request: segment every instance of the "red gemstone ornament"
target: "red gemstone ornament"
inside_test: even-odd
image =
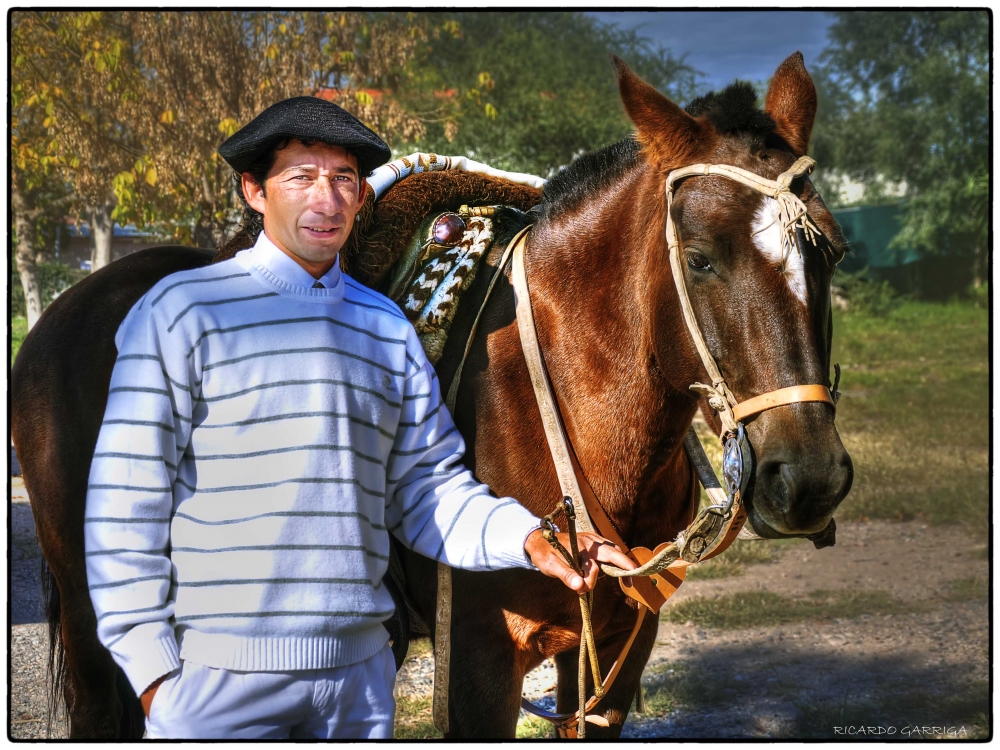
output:
[[[462,217],[454,213],[445,213],[438,217],[434,222],[432,229],[432,236],[435,242],[442,245],[455,245],[461,240],[466,230],[466,224]]]

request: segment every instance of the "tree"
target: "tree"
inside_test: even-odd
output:
[[[155,217],[175,225],[175,237],[204,246],[221,245],[235,215],[231,171],[216,151],[223,141],[267,106],[292,96],[321,94],[349,110],[382,134],[407,140],[422,134],[421,122],[388,97],[375,97],[365,91],[404,67],[417,39],[412,23],[399,14],[227,11],[190,13],[133,11],[123,17],[135,36],[136,60],[148,85],[141,110],[130,121],[147,147],[147,160],[121,176],[116,190],[121,206],[119,217],[147,224]],[[154,202],[143,184],[157,185],[158,211],[151,211]]]
[[[109,250],[112,220],[153,228],[180,241],[209,246],[221,244],[238,215],[230,169],[217,154],[218,145],[265,107],[291,95],[321,95],[347,108],[388,139],[410,143],[424,134],[424,122],[391,94],[407,77],[407,66],[433,24],[429,17],[395,13],[333,12],[221,11],[191,13],[164,11],[55,12],[17,11],[12,18],[13,81],[26,108],[43,111],[43,132],[54,169],[72,184],[95,234],[106,235]],[[111,258],[109,251],[94,260],[95,269]]]
[[[823,56],[820,91],[823,99],[816,143],[818,151],[844,172],[877,188],[887,181],[905,184],[907,198],[902,230],[895,242],[935,253],[969,247],[973,252],[977,285],[985,275],[988,241],[990,46],[988,11],[892,11],[878,12],[838,12],[829,33],[830,45]]]
[[[422,149],[463,154],[498,167],[547,175],[583,151],[597,148],[624,137],[632,128],[620,104],[608,53],[613,52],[626,59],[637,72],[674,99],[684,100],[694,95],[696,72],[662,48],[656,48],[633,32],[617,30],[579,12],[463,12],[450,17],[456,34],[443,34],[427,42],[429,59],[420,63],[418,71],[426,80],[439,102],[465,98],[479,106],[462,108],[430,120]],[[426,100],[411,107],[416,110],[426,109]]]
[[[143,83],[130,63],[131,47],[119,13],[85,12],[73,13],[38,11],[12,11],[11,45],[12,57],[12,103],[21,122],[41,122],[41,127],[29,132],[22,128],[22,145],[29,146],[46,161],[44,168],[51,179],[61,179],[73,185],[77,212],[87,214],[96,246],[91,262],[95,270],[110,261],[112,215],[115,205],[113,179],[143,154],[122,108],[138,99]]]

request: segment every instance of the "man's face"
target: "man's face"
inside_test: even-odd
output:
[[[356,159],[341,147],[318,143],[308,146],[294,139],[276,154],[276,159],[265,181],[266,193],[245,172],[242,177],[243,191],[249,205],[263,215],[264,230],[269,239],[316,277],[328,271],[348,236],[365,194],[365,181],[359,178]]]

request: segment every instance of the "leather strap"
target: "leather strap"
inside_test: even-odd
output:
[[[452,614],[452,575],[450,566],[442,562],[437,562],[437,587],[434,652],[434,672],[432,713],[434,726],[445,735],[449,730],[448,697],[450,677],[450,661],[451,645],[450,634]],[[446,406],[454,417],[462,373],[476,334],[480,320],[498,280],[503,274],[510,259],[514,245],[529,229],[530,225],[520,231],[507,245],[488,287],[469,334],[460,363],[452,379],[446,399]]]
[[[450,636],[452,613],[452,581],[451,568],[443,562],[437,562],[437,600],[435,618],[434,667],[432,710],[434,726],[445,735],[449,730],[449,718],[448,703],[451,643]]]
[[[576,515],[576,524],[580,531],[595,531],[582,494],[570,457],[567,436],[558,412],[555,396],[547,374],[538,342],[531,305],[524,262],[524,248],[526,241],[526,229],[515,238],[512,267],[512,278],[515,294],[517,323],[525,359],[536,398],[543,426],[563,496],[571,498]]]
[[[546,371],[534,321],[524,262],[524,251],[527,233],[522,233],[513,239],[512,281],[515,293],[517,322],[524,355],[562,494],[572,499],[577,518],[576,523],[579,531],[595,531],[618,545],[626,555],[631,551],[614,528],[581,470],[565,431],[554,392]],[[667,599],[658,588],[659,582],[656,576],[633,578],[634,589],[624,589],[629,596],[656,613]]]
[[[616,544],[622,552],[631,557],[638,564],[644,563],[648,558],[642,559],[622,539],[608,517],[581,469],[571,444],[569,444],[569,453],[573,468],[579,482],[585,504],[590,511],[597,533]],[[658,612],[669,597],[669,581],[659,574],[650,576],[636,577],[629,579],[619,579],[622,590],[628,596],[654,612]],[[626,585],[626,580],[631,580],[631,585]]]
[[[798,402],[825,402],[834,407],[834,401],[828,387],[821,385],[798,385],[769,392],[742,402],[733,408],[733,413],[737,421],[742,421],[749,417],[775,407]]]

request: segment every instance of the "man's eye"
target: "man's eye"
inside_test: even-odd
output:
[[[711,268],[711,264],[707,258],[700,253],[692,252],[688,254],[687,261],[689,266],[698,270],[706,270]]]

